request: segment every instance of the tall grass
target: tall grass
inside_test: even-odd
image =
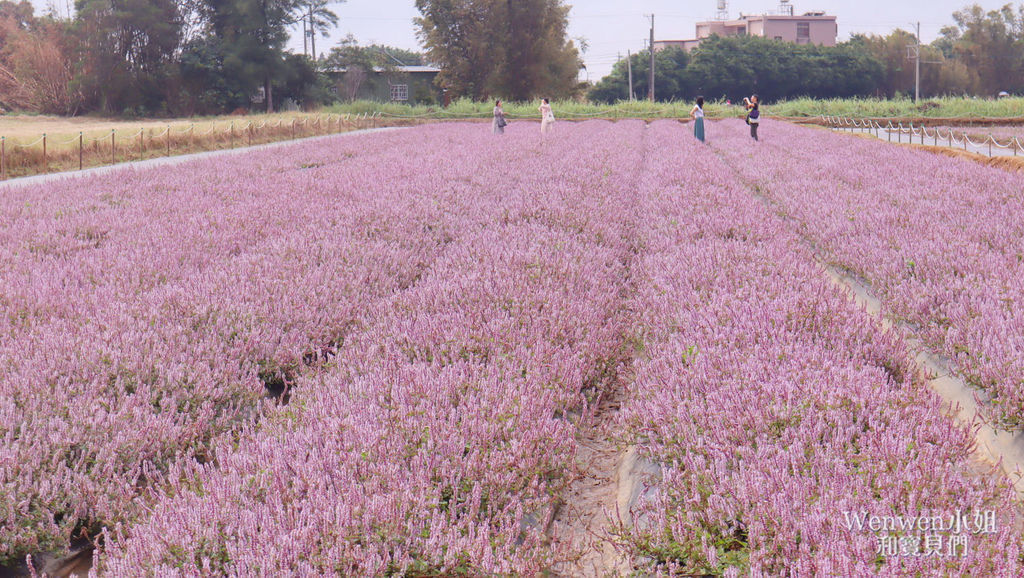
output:
[[[762,109],[766,115],[790,118],[806,118],[824,115],[883,118],[948,118],[952,119],[1019,118],[1024,117],[1024,98],[1011,98],[996,100],[984,100],[957,98],[928,99],[917,104],[908,99],[885,100],[873,99],[838,99],[818,100],[805,98],[775,103],[767,101]],[[610,105],[573,101],[551,103],[556,115],[565,119],[580,118],[687,118],[693,106],[693,102],[681,101],[651,103],[647,101],[623,101]],[[449,119],[468,118],[491,118],[493,102],[477,102],[464,99],[452,102],[448,108],[421,105],[415,106],[393,103],[379,103],[364,101],[335,105],[327,109],[333,112],[358,114],[378,111],[391,118]],[[539,118],[538,102],[514,103],[503,103],[508,118]],[[708,102],[705,106],[705,114],[711,118],[723,118],[743,115],[743,108],[734,104],[730,106],[722,102]]]
[[[765,107],[769,114],[786,117],[813,117],[823,115],[903,119],[918,118],[981,119],[991,118],[996,119],[1018,118],[1024,117],[1024,98],[1015,97],[996,100],[986,100],[948,97],[923,100],[916,104],[910,99],[883,100],[877,99],[800,99],[769,105]]]
[[[467,99],[455,100],[447,107],[361,101],[335,105],[326,109],[334,113],[360,114],[370,112],[380,112],[387,118],[432,119],[491,119],[495,102],[478,102]],[[551,103],[556,116],[565,119],[582,118],[687,118],[693,106],[692,102],[677,101],[652,103],[648,101],[622,102],[611,105],[574,101],[559,101]],[[506,116],[510,118],[540,119],[539,101],[531,102],[502,102]],[[708,103],[704,109],[709,116],[733,116],[740,113],[736,107],[727,107],[721,103]]]

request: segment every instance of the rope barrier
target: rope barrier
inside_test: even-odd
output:
[[[983,146],[983,145],[987,144],[987,140],[980,143],[975,143],[965,132],[964,136],[964,140],[972,146],[979,147]]]
[[[44,135],[37,140],[32,143],[26,144],[13,144],[12,146],[15,148],[27,148],[42,143],[46,137]]]
[[[860,119],[821,114],[820,118],[825,126],[832,129],[843,129],[848,128],[852,130],[871,131],[885,131],[889,137],[891,143],[893,133],[900,135],[907,134],[912,144],[915,137],[919,137],[923,145],[926,138],[932,139],[935,146],[939,146],[939,140],[945,140],[949,147],[962,147],[967,151],[969,146],[983,151],[987,147],[989,157],[994,156],[993,147],[1004,150],[1012,149],[1015,157],[1020,152],[1024,152],[1024,144],[1019,137],[1014,136],[1003,142],[991,134],[986,134],[984,139],[978,142],[971,138],[970,134],[966,132],[955,133],[952,128],[946,128],[944,132],[942,127],[930,128],[924,125],[915,126],[911,121],[906,128],[900,120],[894,126],[891,120],[879,119],[886,121],[885,127],[876,119]]]

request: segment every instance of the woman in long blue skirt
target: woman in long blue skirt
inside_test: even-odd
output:
[[[705,142],[705,128],[704,113],[703,109],[704,101],[703,97],[698,97],[695,105],[690,114],[694,121],[694,133],[696,138],[702,142]]]

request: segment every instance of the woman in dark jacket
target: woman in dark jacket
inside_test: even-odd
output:
[[[759,98],[756,94],[748,98],[744,98],[745,105],[748,110],[747,121],[751,130],[751,136],[755,141],[759,141],[758,136],[758,128],[760,119],[759,104]]]

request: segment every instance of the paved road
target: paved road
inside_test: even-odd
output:
[[[96,175],[113,173],[127,169],[141,169],[180,164],[200,159],[219,156],[238,155],[256,151],[283,147],[305,142],[323,141],[357,135],[397,130],[402,130],[401,126],[384,128],[368,129],[310,137],[231,149],[211,151],[121,163],[86,169],[81,171],[73,171],[23,177],[0,181],[0,190]]]
[[[947,139],[940,138],[936,141],[935,136],[924,136],[923,143],[920,134],[913,137],[906,133],[901,133],[897,130],[857,128],[851,129],[844,128],[840,129],[832,128],[838,132],[850,132],[866,134],[879,137],[879,139],[896,143],[900,142],[905,143],[922,144],[928,146],[937,146],[975,153],[992,157],[1008,157],[1019,156],[1024,158],[1024,151],[1017,149],[1015,155],[1015,147],[1003,148],[987,143],[980,145],[975,145],[971,143],[953,144]],[[953,134],[954,138],[963,141],[963,135]]]

